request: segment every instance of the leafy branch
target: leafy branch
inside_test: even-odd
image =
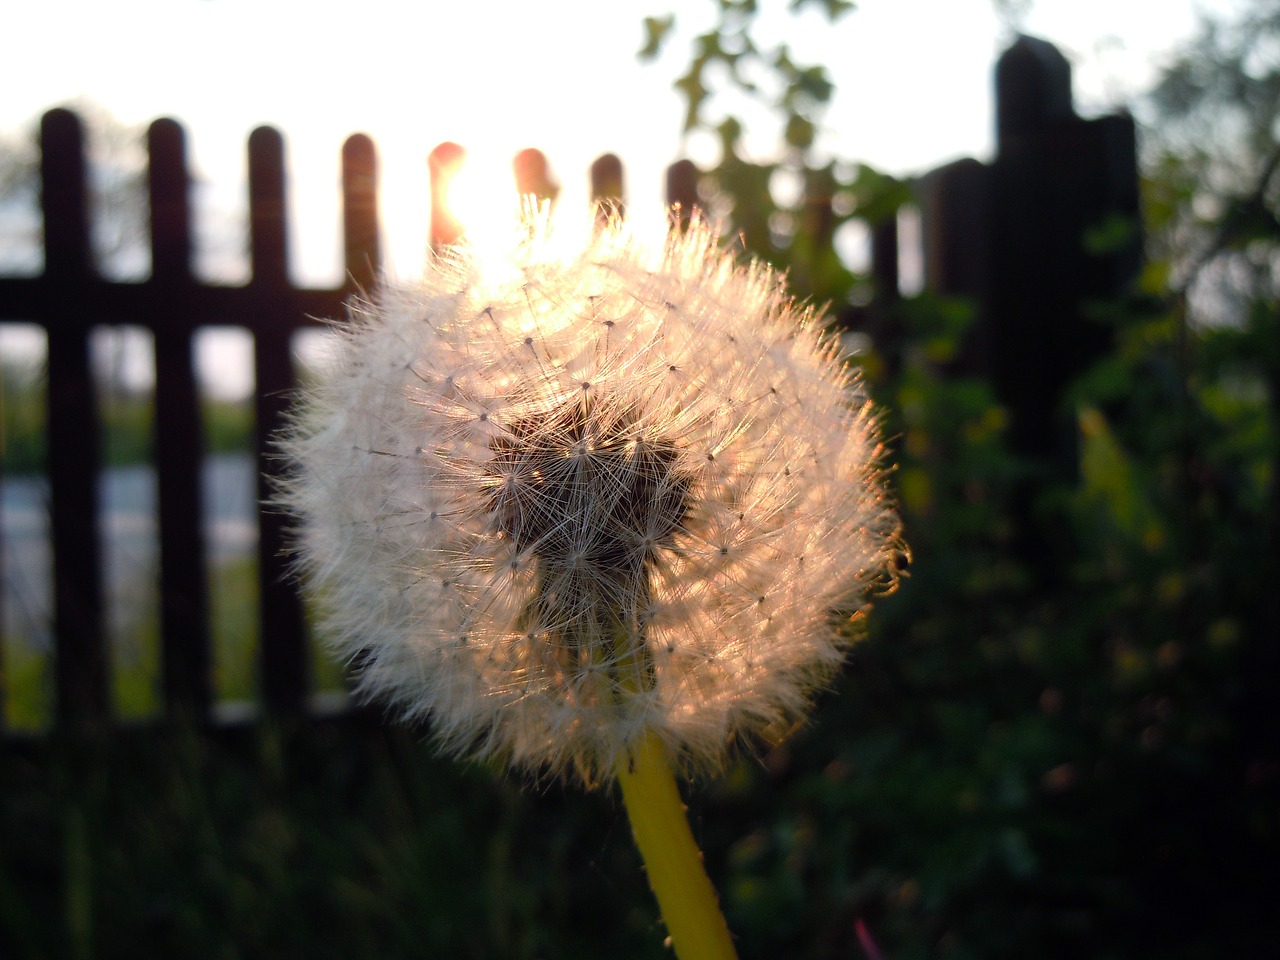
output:
[[[705,106],[718,89],[717,76],[723,75],[727,89],[734,89],[782,115],[786,145],[804,151],[814,142],[819,115],[832,98],[835,88],[824,65],[798,63],[788,44],[762,45],[753,33],[761,5],[755,0],[717,0],[717,21],[711,30],[693,37],[691,58],[688,68],[673,84],[685,98],[686,114],[682,131],[687,133],[698,128],[732,134],[735,149],[743,126],[732,115],[717,125],[707,119]],[[676,14],[644,18],[645,42],[638,55],[642,61],[654,61],[676,33]],[[787,8],[794,13],[808,7],[820,8],[829,23],[836,23],[856,7],[850,0],[791,0]]]

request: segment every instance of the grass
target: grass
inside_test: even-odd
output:
[[[4,727],[17,731],[38,731],[48,726],[53,710],[53,680],[51,655],[34,647],[20,638],[14,638],[14,642],[5,645],[3,651]]]
[[[291,731],[271,724],[209,739],[178,732],[137,731],[97,741],[43,743],[38,758],[0,751],[0,827],[8,840],[0,854],[0,956],[131,958],[148,955],[193,958],[414,958],[660,957],[663,936],[624,823],[610,797],[565,790],[531,794],[482,770],[441,760],[416,735],[351,721]]]
[[[257,657],[259,626],[257,615],[259,591],[257,562],[251,558],[224,565],[211,571],[209,581],[215,700],[225,701],[250,701],[256,698],[257,684]]]
[[[46,461],[46,408],[44,383],[40,376],[19,370],[8,370],[0,363],[0,451],[3,455],[5,473],[14,477],[42,472]],[[101,397],[99,413],[102,431],[102,464],[108,467],[127,466],[151,462],[153,449],[154,396],[150,394],[131,394],[117,392]],[[213,454],[242,452],[250,449],[253,432],[253,409],[249,401],[221,400],[205,397],[201,403],[201,417],[207,452]]]

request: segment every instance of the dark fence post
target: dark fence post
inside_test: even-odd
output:
[[[625,217],[624,169],[620,159],[616,154],[608,153],[597,158],[592,164],[590,170],[591,194],[597,222],[603,224],[612,219],[621,219]]]
[[[151,125],[148,134],[152,271],[148,301],[149,325],[154,333],[156,373],[155,400],[155,460],[158,488],[162,681],[168,713],[202,722],[208,719],[212,696],[207,560],[202,521],[201,471],[203,460],[203,433],[193,360],[191,225],[184,134],[178,123],[162,118]]]
[[[900,286],[898,215],[896,211],[867,223],[870,234],[870,272],[872,284],[871,297],[869,303],[843,306],[838,317],[843,329],[865,333],[874,345],[883,367],[883,377],[895,378],[901,367],[901,338],[898,334],[901,321],[900,307],[902,298]]]
[[[554,204],[559,192],[559,185],[551,177],[549,164],[545,155],[541,150],[534,148],[527,148],[517,152],[512,164],[517,194],[521,197],[531,195],[535,197],[541,202]]]
[[[249,139],[249,179],[252,277],[250,284],[253,308],[249,319],[255,338],[256,413],[259,499],[264,502],[272,498],[274,482],[284,467],[271,447],[272,437],[282,425],[294,384],[291,336],[300,323],[300,312],[287,277],[287,251],[284,146],[280,132],[268,127],[255,128]],[[269,712],[285,715],[301,715],[305,708],[309,686],[307,646],[300,598],[288,570],[284,517],[276,511],[259,508],[259,557],[261,680],[264,703]]]
[[[845,291],[822,287],[821,280],[828,273],[827,266],[838,260],[834,247],[836,219],[832,201],[838,187],[831,167],[808,169],[804,176],[802,204],[796,215],[789,278],[794,289],[819,302],[833,301]]]
[[[958,369],[974,375],[993,376],[990,326],[984,322],[991,291],[992,250],[991,167],[976,160],[965,158],[937,168],[915,182],[921,215],[923,268],[925,288],[940,296],[961,298],[973,304],[979,315],[969,331],[956,359]]]
[[[974,159],[961,159],[936,169],[916,181],[916,191],[921,210],[923,259],[925,287],[939,295],[967,297],[979,302],[986,299],[989,285],[988,268],[990,257],[990,167]]]
[[[1024,35],[1001,56],[996,69],[998,153],[989,166],[968,158],[939,168],[916,181],[922,216],[926,288],[935,293],[968,299],[977,314],[955,364],[961,370],[988,378],[1009,419],[1009,447],[1024,467],[1023,478],[1011,492],[1018,552],[1036,569],[1052,577],[1051,544],[1055,536],[1035,514],[1043,483],[1075,480],[1078,471],[1077,424],[1064,405],[1069,384],[1109,350],[1109,330],[1088,318],[1090,302],[1122,295],[1140,268],[1141,247],[1134,123],[1128,115],[1082,120],[1073,110],[1070,65],[1052,44]]]
[[[449,186],[460,170],[465,158],[465,150],[457,143],[446,141],[433,148],[428,157],[431,203],[430,226],[430,246],[433,251],[438,251],[457,241],[464,229],[449,204]]]
[[[1140,236],[1134,124],[1128,115],[1081,120],[1072,109],[1070,64],[1051,43],[1023,36],[1000,58],[996,74],[998,153],[990,171],[990,290],[986,310],[994,386],[1011,413],[1011,442],[1015,452],[1061,476],[1074,477],[1077,459],[1074,423],[1064,423],[1060,407],[1065,387],[1108,347],[1108,331],[1087,319],[1088,301],[1119,294],[1140,266]]]
[[[344,261],[347,274],[347,284],[353,293],[367,295],[377,282],[381,261],[377,208],[377,158],[374,143],[367,135],[355,134],[344,142],[342,153],[343,216]]]
[[[666,197],[671,225],[683,229],[688,226],[698,202],[697,188],[699,172],[693,162],[687,159],[682,159],[669,166],[667,172]]]
[[[47,446],[54,575],[54,601],[56,713],[59,724],[76,726],[101,721],[108,715],[108,659],[104,640],[102,564],[97,487],[100,465],[100,426],[89,353],[89,335],[93,314],[95,276],[91,261],[83,135],[79,118],[65,109],[56,109],[44,115],[41,125],[41,179],[45,242],[45,280],[47,296],[41,319],[48,333],[48,377]]]
[[[1010,412],[1010,448],[1040,475],[1070,478],[1076,474],[1076,428],[1060,407],[1069,383],[1108,349],[1108,331],[1088,318],[1089,301],[1120,295],[1137,274],[1141,256],[1135,135],[1132,117],[1116,115],[1086,121],[1073,112],[1070,65],[1056,48],[1043,40],[1022,36],[1001,56],[996,69],[998,152],[990,166],[968,158],[937,169],[916,181],[922,216],[926,286],[931,292],[970,299],[978,314],[958,361],[960,368],[989,377],[999,399]]]
[[[874,286],[874,296],[878,303],[890,309],[900,301],[899,233],[898,220],[896,212],[871,224],[871,273]]]

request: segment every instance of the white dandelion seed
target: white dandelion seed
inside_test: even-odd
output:
[[[610,777],[626,748],[655,735],[675,760],[694,767],[718,766],[731,742],[795,723],[843,659],[848,642],[836,627],[893,581],[899,523],[885,492],[875,414],[812,311],[794,306],[777,275],[764,266],[736,267],[701,224],[650,257],[617,227],[602,231],[575,256],[557,254],[539,227],[499,275],[466,249],[433,263],[419,286],[390,286],[342,327],[338,368],[302,393],[282,448],[295,468],[279,499],[298,519],[298,566],[323,606],[325,635],[358,669],[359,690],[413,719],[428,718],[438,741],[457,754],[490,757],[538,775],[575,772],[589,783]]]

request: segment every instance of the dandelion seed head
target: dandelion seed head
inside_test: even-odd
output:
[[[776,275],[763,266],[740,267],[718,250],[712,231],[699,223],[652,255],[617,228],[605,229],[575,254],[557,251],[537,225],[498,271],[465,248],[432,264],[420,284],[389,285],[339,329],[338,368],[303,391],[281,446],[295,468],[278,499],[297,519],[297,566],[323,607],[323,631],[338,654],[357,664],[359,690],[411,719],[426,719],[443,747],[459,754],[488,757],[539,776],[573,773],[589,783],[609,777],[623,749],[654,732],[687,767],[718,767],[733,741],[792,726],[843,660],[849,641],[837,627],[895,580],[899,524],[885,491],[875,416],[860,386],[836,357],[815,313],[791,303]]]

